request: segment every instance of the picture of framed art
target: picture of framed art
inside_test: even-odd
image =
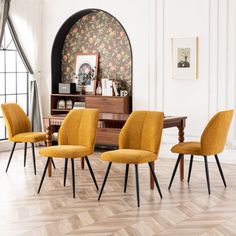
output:
[[[81,53],[77,53],[75,57],[75,74],[78,78],[78,79],[79,86],[85,86],[85,92],[88,94],[95,94],[96,84],[97,73],[98,63],[98,53],[91,53],[87,54]]]
[[[197,36],[192,38],[172,38],[172,78],[177,79],[197,79],[198,77],[198,40]]]
[[[57,109],[63,109],[61,110],[66,109],[65,100],[61,99],[57,101]]]
[[[73,101],[71,99],[67,99],[66,102],[65,109],[68,109],[69,110],[73,108]]]

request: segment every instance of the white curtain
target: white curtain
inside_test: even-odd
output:
[[[0,45],[1,47],[4,31],[7,20],[8,15],[10,6],[10,0],[0,0]]]
[[[22,48],[29,62],[32,69],[33,73],[30,77],[30,117],[32,125],[34,131],[42,131],[43,127],[42,111],[41,107],[40,96],[40,90],[38,86],[38,82],[40,81],[40,59],[39,55],[41,44],[40,45],[41,31],[41,17],[42,1],[38,0],[11,0],[11,5],[9,14]]]

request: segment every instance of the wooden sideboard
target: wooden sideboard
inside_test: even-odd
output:
[[[128,97],[104,96],[88,95],[66,94],[51,94],[51,115],[55,115],[66,114],[71,110],[69,109],[58,109],[57,105],[59,100],[72,100],[72,102],[84,102],[86,108],[97,108],[103,114],[101,119],[99,121],[98,128],[97,132],[96,145],[107,146],[118,146],[118,136],[122,127],[126,121],[128,114],[132,111],[131,104],[131,97],[127,96]],[[113,114],[113,119],[111,119],[109,112]],[[55,132],[58,130],[54,130]]]

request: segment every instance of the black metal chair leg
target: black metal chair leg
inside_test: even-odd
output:
[[[192,154],[190,158],[189,168],[188,177],[188,181],[187,182],[189,183],[192,169],[193,159],[194,156]]]
[[[88,166],[89,170],[93,180],[96,187],[97,191],[99,190],[96,180],[96,179],[93,172],[92,168],[89,161],[88,157],[86,157],[88,156],[84,157]]]
[[[31,143],[32,147],[32,153],[33,159],[34,171],[35,176],[36,174],[36,167],[35,154],[34,143]]]
[[[51,162],[52,164],[54,169],[56,169],[56,167],[53,159],[52,157]]]
[[[139,189],[139,181],[138,168],[138,164],[135,164],[135,168],[136,182],[136,186],[137,200],[138,208],[140,206],[140,202]]]
[[[204,156],[205,167],[206,175],[208,190],[209,196],[211,194],[210,190],[210,186],[209,173],[208,167],[207,156]]]
[[[107,170],[104,178],[102,186],[100,192],[98,199],[98,202],[100,200],[104,187],[106,183],[107,178],[112,164],[112,162],[109,162]]]
[[[73,193],[73,198],[75,198],[75,180],[74,165],[74,160],[75,159],[71,158],[71,163],[72,175],[72,179]]]
[[[62,185],[66,186],[66,182],[67,172],[68,158],[65,158],[64,172],[64,184]]]
[[[16,144],[16,142],[14,142],[12,150],[9,158],[7,166],[6,171],[7,172],[12,158]]]
[[[54,169],[56,169],[56,167],[53,159],[52,157],[51,162],[52,164]],[[48,142],[44,141],[46,147],[47,147],[47,143]]]
[[[157,188],[160,196],[162,199],[162,195],[160,187],[155,173],[152,166],[152,162],[150,162],[148,163],[153,177]]]
[[[215,157],[218,167],[219,171],[221,175],[221,177],[223,181],[225,187],[227,187],[223,172],[221,166],[217,155],[215,155]]]
[[[168,189],[170,190],[172,183],[176,173],[177,168],[179,164],[180,160],[181,159],[183,155],[181,154],[179,154],[179,155],[174,168],[171,179]]]
[[[27,150],[27,142],[25,142],[24,149],[24,168],[26,166],[26,162]]]
[[[129,164],[126,164],[125,178],[124,187],[124,193],[126,193],[127,186],[128,176],[129,168]]]
[[[48,157],[44,170],[40,183],[38,190],[38,194],[39,194],[44,180],[48,166],[50,158],[51,157]]]

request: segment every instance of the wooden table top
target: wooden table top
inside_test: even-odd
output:
[[[127,120],[130,114],[125,114],[107,113],[99,113],[99,120],[102,121],[120,121],[122,122]],[[168,123],[171,122],[175,122],[181,120],[185,120],[188,118],[185,116],[165,116],[163,121]],[[64,120],[66,114],[59,114],[57,115],[49,115],[44,117],[44,119],[55,120]]]

